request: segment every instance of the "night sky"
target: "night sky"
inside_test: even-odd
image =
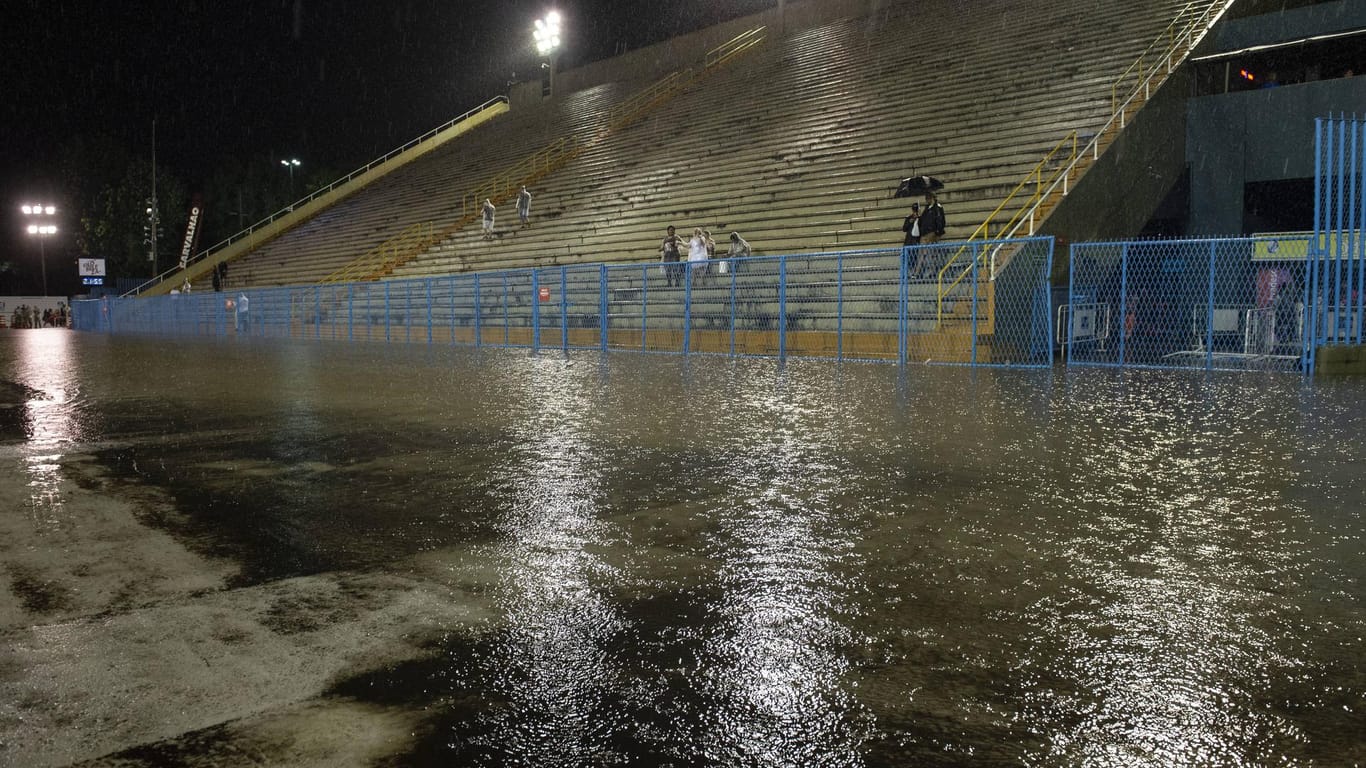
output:
[[[247,156],[300,157],[308,166],[349,170],[506,90],[509,81],[536,78],[538,63],[529,34],[532,21],[554,7],[566,17],[562,68],[610,56],[620,45],[633,48],[776,5],[776,0],[561,0],[508,0],[486,3],[445,0],[148,0],[128,3],[61,0],[6,0],[0,13],[0,44],[7,93],[0,100],[5,136],[0,153],[0,196],[10,213],[1,219],[0,258],[27,264],[31,244],[23,235],[18,206],[27,199],[64,203],[57,165],[71,141],[102,135],[135,153],[150,154],[153,117],[157,123],[157,156],[194,190],[225,162]],[[71,247],[59,237],[50,243],[49,254]]]

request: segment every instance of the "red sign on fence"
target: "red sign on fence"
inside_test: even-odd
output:
[[[539,292],[539,299],[541,302],[545,302],[549,301],[550,297],[550,287],[540,287]]]

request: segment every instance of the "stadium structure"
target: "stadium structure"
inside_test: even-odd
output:
[[[1229,235],[1311,229],[1314,118],[1365,102],[1366,7],[1359,3],[1234,0],[1072,3],[841,0],[790,4],[555,75],[554,83],[526,82],[149,282],[136,294],[156,297],[188,282],[204,293],[218,264],[229,263],[233,289],[348,284],[604,264],[601,301],[578,300],[571,318],[567,294],[540,308],[533,292],[475,284],[473,317],[447,317],[436,323],[483,338],[480,315],[501,312],[503,341],[519,338],[507,326],[540,327],[540,312],[556,312],[566,345],[614,344],[617,329],[647,348],[676,348],[678,332],[702,319],[727,333],[684,337],[684,349],[736,352],[736,333],[790,333],[782,349],[848,350],[858,356],[961,360],[968,353],[954,340],[972,338],[972,361],[1038,359],[1036,330],[1055,321],[1037,302],[1032,272],[1051,267],[1054,286],[1067,282],[1068,243],[1147,236]],[[739,232],[758,254],[863,254],[900,248],[908,201],[892,197],[899,179],[922,173],[942,180],[948,226],[931,285],[910,284],[895,260],[862,268],[861,281],[839,282],[839,323],[814,308],[827,298],[823,287],[796,288],[775,311],[771,270],[733,268],[728,305],[700,282],[659,342],[643,317],[620,323],[655,274],[608,286],[606,266],[655,262],[666,226],[710,229],[724,258],[728,233]],[[1008,274],[1024,238],[1051,235],[1048,258],[1029,259],[1027,286],[1011,293]],[[520,226],[512,202],[524,183],[534,194],[531,226]],[[479,209],[488,198],[500,211],[491,238],[481,232]],[[900,302],[900,320],[875,317],[888,302]],[[770,351],[768,342],[740,339],[740,350]],[[1005,339],[1004,325],[1029,326],[1018,340]],[[329,311],[320,299],[310,318],[319,326]],[[736,290],[750,298],[737,318]]]

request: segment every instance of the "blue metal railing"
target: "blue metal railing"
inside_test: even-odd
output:
[[[262,288],[240,291],[75,302],[74,327],[85,331],[173,336],[219,336],[438,344],[570,350],[583,349],[786,357],[791,356],[958,364],[1044,366],[1052,361],[1047,318],[1053,241],[1050,237],[971,243],[969,258],[982,267],[951,296],[952,311],[941,315],[935,282],[910,278],[906,265],[920,258],[919,248],[800,254],[668,264],[584,264],[379,282]],[[989,281],[988,261],[997,258],[998,279]]]

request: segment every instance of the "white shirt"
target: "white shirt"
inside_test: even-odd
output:
[[[703,261],[707,260],[707,253],[704,239],[695,237],[689,240],[689,250],[688,261]]]

